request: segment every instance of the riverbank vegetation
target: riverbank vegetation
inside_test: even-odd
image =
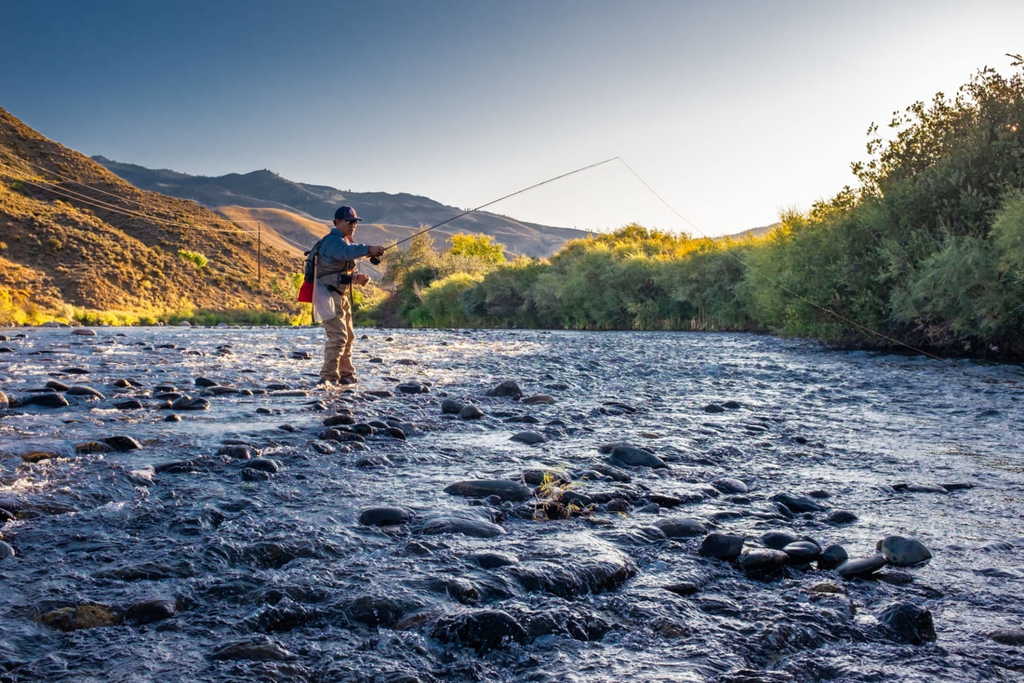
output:
[[[424,235],[390,262],[385,281],[395,292],[377,311],[380,323],[419,326],[539,327],[572,329],[753,330],[817,338],[841,346],[896,348],[897,342],[944,353],[1024,358],[1024,71],[1019,56],[1009,77],[990,69],[981,70],[951,98],[939,93],[929,102],[917,102],[892,117],[884,137],[876,125],[869,128],[868,159],[851,165],[858,182],[803,212],[788,212],[768,236],[738,240],[697,239],[629,225],[613,233],[570,242],[549,260],[493,259],[467,235],[460,248],[438,253]]]

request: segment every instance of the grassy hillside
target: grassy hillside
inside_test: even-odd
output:
[[[28,302],[47,313],[68,315],[75,309],[157,315],[200,309],[237,312],[248,308],[288,314],[292,305],[282,285],[287,274],[301,269],[293,251],[272,244],[263,250],[263,284],[256,282],[256,244],[254,235],[242,232],[225,218],[193,202],[138,189],[87,157],[37,133],[8,112],[0,108],[0,223],[3,227],[0,255],[0,283],[5,301]]]

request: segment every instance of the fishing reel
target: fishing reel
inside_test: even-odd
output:
[[[370,263],[374,265],[379,265],[381,262],[381,257],[374,256],[369,258]]]

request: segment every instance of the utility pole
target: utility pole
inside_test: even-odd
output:
[[[258,281],[258,285],[262,288],[262,263],[261,259],[262,245],[262,238],[261,234],[262,230],[262,224],[257,222],[257,259]]]

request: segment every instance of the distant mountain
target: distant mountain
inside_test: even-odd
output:
[[[366,222],[361,229],[360,239],[371,243],[377,234],[384,243],[407,236],[423,225],[431,225],[449,218],[462,210],[419,195],[400,193],[342,191],[332,187],[295,182],[265,169],[244,174],[233,173],[217,177],[195,176],[164,169],[152,169],[95,156],[94,160],[138,187],[196,201],[210,208],[241,207],[289,211],[298,214],[298,218],[288,219],[294,223],[307,219],[328,225],[337,206],[345,204],[353,205]],[[584,231],[525,222],[490,212],[478,212],[456,220],[437,231],[434,236],[439,242],[456,233],[466,232],[490,235],[514,253],[537,257],[552,255],[566,241],[587,236]]]
[[[751,228],[738,232],[718,237],[717,239],[741,239],[753,237],[760,237],[770,232],[780,225],[778,222],[770,225]]]
[[[189,309],[242,309],[287,310],[293,303],[281,297],[280,283],[272,287],[272,279],[299,270],[298,250],[283,244],[262,245],[262,283],[257,281],[257,244],[254,234],[240,232],[228,219],[193,202],[138,189],[91,159],[43,136],[0,108],[0,270],[0,294],[8,305],[56,310],[65,305],[105,311],[166,312]],[[191,261],[179,254],[180,249],[202,254],[208,262],[200,267],[198,256]]]

